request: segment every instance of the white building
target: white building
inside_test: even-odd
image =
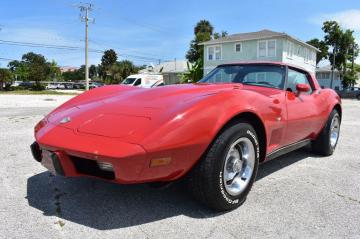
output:
[[[331,83],[332,75],[331,65],[327,65],[322,67],[316,68],[316,77],[319,83],[322,88],[330,88]],[[337,69],[336,71],[335,69],[334,74],[333,87],[331,88],[336,89],[342,89],[342,85],[340,75]]]

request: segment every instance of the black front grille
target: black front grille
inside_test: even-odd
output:
[[[71,159],[78,173],[86,175],[89,175],[109,180],[111,180],[115,179],[115,175],[114,172],[106,171],[100,169],[96,161],[73,156],[70,156]]]

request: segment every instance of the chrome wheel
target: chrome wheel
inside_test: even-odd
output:
[[[330,144],[333,149],[335,147],[338,140],[340,128],[340,120],[339,115],[336,114],[333,118],[331,122],[330,131]]]
[[[242,193],[247,186],[253,174],[255,162],[255,151],[254,146],[250,139],[243,137],[234,142],[231,146],[227,154],[223,170],[223,179],[225,187],[227,193],[233,196],[236,196]]]

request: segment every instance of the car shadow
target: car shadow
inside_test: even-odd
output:
[[[183,215],[194,218],[203,218],[216,217],[224,213],[213,211],[196,202],[184,188],[180,186],[174,186],[164,189],[157,189],[151,188],[146,185],[121,185],[105,182],[90,178],[66,178],[59,176],[54,176],[47,172],[44,172],[28,178],[27,187],[27,199],[30,206],[40,210],[47,216],[54,216],[89,227],[104,230],[129,227],[148,223],[168,218],[174,217],[178,215]],[[301,160],[313,156],[305,149],[301,149],[263,164],[260,166],[257,180],[260,180],[269,175],[275,172]]]

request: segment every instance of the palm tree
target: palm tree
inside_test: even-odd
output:
[[[210,22],[207,20],[200,20],[196,25],[194,29],[194,35],[197,35],[199,33],[210,33],[208,34],[213,35],[213,31],[214,29]]]

